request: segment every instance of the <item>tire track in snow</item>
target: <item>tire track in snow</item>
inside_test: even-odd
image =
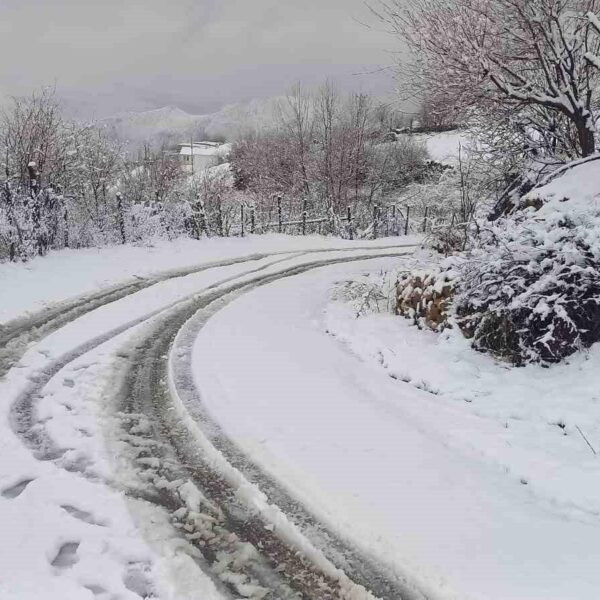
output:
[[[154,317],[164,326],[154,331],[146,341],[151,344],[138,346],[140,353],[131,363],[129,382],[134,381],[143,386],[152,385],[142,394],[124,394],[123,419],[131,441],[140,441],[140,431],[144,430],[149,444],[141,444],[144,449],[136,458],[139,469],[148,486],[143,490],[128,490],[133,497],[141,497],[172,512],[175,525],[197,546],[205,557],[212,554],[211,569],[213,577],[217,573],[233,592],[247,597],[281,599],[301,596],[321,600],[348,597],[335,577],[323,574],[317,566],[284,541],[240,499],[207,458],[202,457],[180,420],[171,420],[162,403],[146,404],[154,398],[169,398],[163,380],[155,379],[158,374],[167,372],[166,359],[170,345],[184,323],[202,307],[207,307],[224,296],[321,266],[369,258],[399,255],[390,253],[353,256],[307,263],[273,274],[264,275],[222,288],[224,282],[247,276],[248,272],[211,285],[192,299],[176,302],[174,308],[157,310],[85,343],[55,361],[36,376],[14,404],[11,412],[14,430],[40,459],[60,461],[62,452],[47,435],[42,424],[35,421],[34,409],[36,401],[46,384],[66,365],[119,334]],[[181,480],[181,474],[190,476],[185,480],[197,484],[188,487],[163,485]],[[150,428],[140,426],[140,418],[147,419],[150,408],[154,413]],[[151,453],[166,453],[163,462]],[[205,494],[197,492],[209,484]],[[225,545],[214,551],[220,540]],[[254,270],[259,271],[268,268],[270,264]],[[163,371],[156,368],[162,360]],[[76,309],[84,310],[85,302]]]
[[[211,317],[248,290],[242,289],[221,297],[214,302],[199,310],[179,330],[172,347],[169,366],[175,394],[201,435],[224,456],[227,462],[241,473],[245,479],[259,488],[271,504],[277,506],[314,546],[322,551],[327,559],[350,576],[356,582],[383,600],[424,600],[424,596],[408,583],[408,577],[402,578],[358,549],[352,543],[342,539],[309,511],[278,481],[249,458],[227,435],[205,407],[194,381],[192,366],[192,352],[194,343],[201,330]]]
[[[184,369],[174,373],[175,399],[167,387],[168,355],[174,339],[192,340],[197,332],[193,315],[200,315],[202,321],[239,295],[256,287],[321,266],[374,257],[359,256],[294,267],[282,273],[263,276],[252,282],[241,282],[164,317],[133,349],[121,396],[125,435],[134,450],[134,461],[140,459],[145,468],[142,485],[150,483],[159,501],[177,507],[175,524],[190,542],[198,541],[214,571],[226,582],[233,581],[232,592],[242,593],[234,578],[242,576],[241,586],[258,586],[259,596],[273,600],[296,597],[299,592],[305,598],[324,600],[347,598],[373,598],[372,592],[381,598],[398,600],[418,597],[407,586],[329,531],[270,479],[267,495],[271,504],[274,499],[282,502],[266,510],[276,515],[280,508],[303,532],[312,529],[312,542],[319,542],[305,553],[309,545],[295,530],[280,533],[266,516],[239,497],[245,483],[220,462],[210,449],[198,443],[198,437],[177,409],[182,386],[190,389],[191,374]],[[215,513],[206,513],[198,506],[191,509],[180,492],[181,487],[190,485],[218,509],[219,521],[206,528],[206,519]],[[228,451],[225,457],[247,476],[250,462]],[[237,560],[240,542],[261,550],[255,555],[252,551],[241,561]],[[210,443],[225,437],[216,433],[219,425],[205,421],[203,425],[211,430]],[[268,478],[262,474],[252,480],[263,491]],[[324,546],[330,549],[326,558],[316,549]],[[175,342],[175,355],[182,351],[181,343]],[[216,453],[223,450],[223,444],[218,443]],[[252,464],[254,476],[260,471]],[[189,346],[182,352],[189,357]]]
[[[145,314],[107,332],[91,339],[64,354],[29,377],[30,382],[14,401],[11,407],[10,414],[11,424],[14,431],[31,449],[37,459],[42,460],[57,460],[64,454],[65,450],[57,446],[45,430],[44,425],[36,421],[34,410],[35,404],[46,384],[70,363],[120,334],[154,317],[162,312],[180,304],[185,303],[187,299],[182,299]],[[194,297],[224,284],[238,277],[244,277],[248,275],[268,268],[275,264],[289,260],[297,255],[288,255],[284,258],[280,258],[260,267],[221,280],[207,286],[197,293],[190,295]],[[245,260],[224,261],[216,266],[214,264],[205,268],[215,268],[228,266],[245,262],[253,262],[261,259],[254,255]],[[78,317],[115,300],[110,300],[85,311],[88,304],[85,302],[76,308]],[[56,322],[52,319],[51,326],[55,326]],[[201,268],[193,273],[207,269]],[[58,328],[66,323],[61,323]]]
[[[266,258],[270,254],[254,254],[245,257],[203,264],[185,269],[170,270],[160,274],[138,279],[104,289],[96,293],[80,297],[70,301],[61,302],[47,309],[42,310],[30,315],[12,320],[5,324],[0,324],[0,377],[6,374],[11,367],[15,365],[24,353],[30,343],[35,342],[79,317],[105,305],[111,303],[156,284],[167,280],[202,272],[209,269],[233,265],[250,261],[256,261]]]
[[[379,246],[359,246],[352,248],[322,248],[253,253],[245,256],[211,262],[184,268],[172,269],[106,288],[94,293],[58,303],[46,309],[0,324],[0,377],[4,376],[19,360],[26,350],[29,344],[39,340],[73,320],[93,310],[161,282],[202,272],[210,269],[254,261],[285,254],[296,255],[330,252],[350,252],[358,250],[371,250],[414,247],[413,243]]]

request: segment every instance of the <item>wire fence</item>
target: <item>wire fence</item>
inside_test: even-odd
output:
[[[239,204],[237,210],[229,206],[226,211],[220,203],[209,211],[205,210],[203,204],[197,211],[198,233],[225,236],[241,236],[273,232],[297,235],[324,234],[333,234],[352,239],[362,239],[430,233],[440,226],[446,226],[456,221],[456,214],[437,208],[396,204],[392,203],[384,205],[374,204],[368,209],[364,208],[360,211],[353,211],[352,207],[347,207],[342,214],[330,210],[325,213],[309,209],[306,201],[300,211],[293,209],[292,202],[287,206],[282,197],[276,197],[272,206],[261,206],[260,210],[250,204]]]

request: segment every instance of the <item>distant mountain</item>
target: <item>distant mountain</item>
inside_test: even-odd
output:
[[[245,103],[227,105],[215,113],[203,115],[192,115],[177,107],[170,106],[146,111],[120,113],[101,121],[113,136],[125,142],[132,148],[140,147],[143,143],[149,143],[153,146],[171,145],[190,140],[191,136],[198,141],[203,139],[229,141],[249,131],[255,131],[268,127],[273,124],[279,98],[269,98],[265,99],[255,99]]]
[[[192,136],[195,140],[204,139],[206,136],[205,131],[206,125],[210,123],[210,115],[191,115],[176,107],[165,107],[157,109],[139,112],[133,112],[121,113],[101,121],[115,137],[133,146],[137,146],[146,142],[157,146],[163,144],[170,145],[189,140]]]

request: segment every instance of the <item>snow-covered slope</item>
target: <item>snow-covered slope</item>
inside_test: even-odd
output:
[[[422,136],[432,160],[453,166],[457,164],[460,156],[465,159],[468,153],[468,148],[470,143],[470,139],[468,133],[459,130],[432,134],[426,134]]]
[[[243,133],[268,126],[272,123],[279,97],[263,99],[254,99],[247,102],[227,105],[216,112],[202,115],[190,114],[179,108],[170,106],[146,111],[121,113],[103,120],[103,123],[115,137],[128,142],[133,147],[143,142],[160,143],[174,143],[186,141],[193,137],[197,139],[218,137],[230,140]]]
[[[459,160],[459,154],[464,160],[468,154],[468,148],[471,140],[468,132],[463,130],[455,130],[446,132],[434,133],[421,133],[411,134],[410,138],[425,145],[431,159],[438,162],[452,166],[456,166]]]
[[[600,156],[594,156],[567,165],[551,174],[537,187],[523,197],[523,201],[532,201],[540,198],[545,204],[539,214],[544,215],[558,209],[593,210],[600,199]],[[568,204],[562,204],[568,199]]]
[[[164,107],[159,109],[147,111],[122,113],[104,120],[103,122],[115,136],[134,144],[148,140],[159,142],[163,141],[172,142],[185,141],[193,137],[197,139],[204,137],[205,126],[210,122],[210,115],[191,115],[176,107]]]

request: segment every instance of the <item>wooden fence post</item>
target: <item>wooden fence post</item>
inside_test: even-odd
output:
[[[405,236],[408,235],[409,227],[409,220],[410,210],[410,206],[407,206],[406,209],[406,216],[405,223],[404,234]]]
[[[347,208],[347,216],[348,224],[349,236],[350,240],[353,240],[353,235],[352,220],[351,209],[349,205]]]
[[[65,202],[63,200],[63,211],[64,233],[64,239],[63,241],[65,249],[69,247],[69,219],[68,208]]]
[[[302,223],[302,236],[306,235],[306,231],[307,211],[307,203],[306,198],[303,202]]]
[[[200,219],[200,232],[209,237],[209,230],[207,216],[204,201],[199,199]]]
[[[224,235],[224,227],[223,220],[222,205],[221,198],[219,195],[218,200],[218,220],[219,234],[222,238]]]
[[[121,192],[117,192],[116,195],[119,224],[121,239],[122,244],[126,244],[126,238],[125,227],[124,214],[123,197]]]
[[[379,207],[375,204],[373,208],[373,239],[377,239],[377,229],[378,213],[378,209]]]
[[[386,206],[385,209],[386,213],[385,218],[386,216],[385,222],[386,220],[386,237],[389,237],[389,220],[390,222],[389,213],[389,206]]]
[[[427,226],[428,210],[429,207],[425,207],[424,219],[423,224],[423,233],[426,233]]]
[[[278,232],[282,234],[282,208],[281,201],[282,199],[280,195],[278,195],[277,198],[278,221]]]
[[[244,206],[242,203],[240,206],[241,227],[241,237],[244,237]]]

